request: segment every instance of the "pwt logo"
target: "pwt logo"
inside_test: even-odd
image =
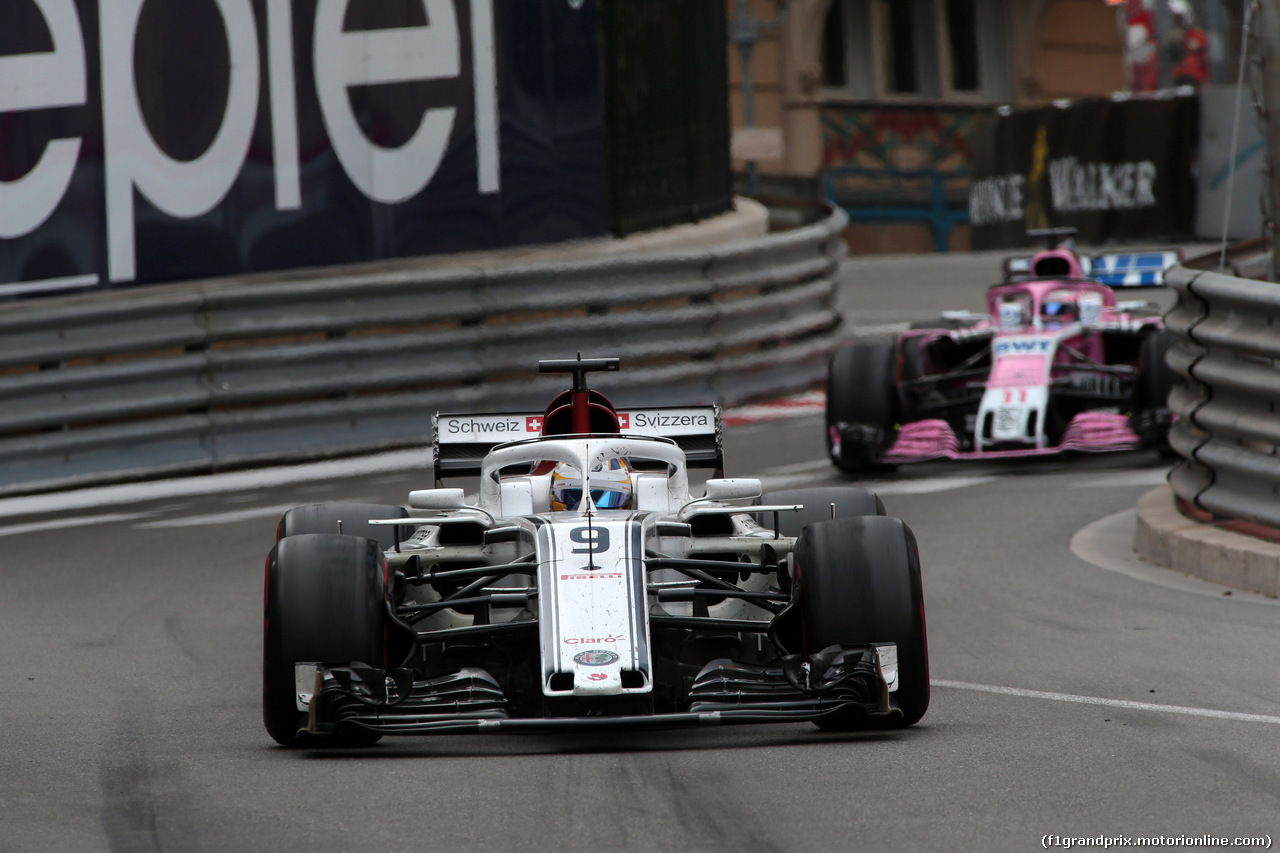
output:
[[[139,22],[146,0],[97,0],[100,31],[102,137],[108,273],[112,281],[130,281],[136,276],[135,191],[163,213],[182,220],[207,214],[225,199],[245,165],[257,117],[263,73],[267,77],[275,208],[286,211],[301,207],[298,101],[292,0],[265,0],[265,38],[260,34],[252,0],[212,0],[220,14],[228,50],[229,83],[225,107],[211,144],[194,159],[180,160],[163,151],[149,130],[139,97],[134,63]],[[372,141],[359,124],[350,96],[351,90],[388,84],[461,78],[463,42],[454,0],[420,0],[426,25],[345,32],[343,24],[352,0],[316,0],[314,27],[311,32],[315,93],[325,131],[343,171],[366,198],[391,205],[415,196],[430,184],[445,155],[458,110],[451,105],[425,108],[408,140],[392,148]],[[84,106],[89,102],[86,43],[75,0],[33,0],[51,37],[52,50],[0,57],[0,113]],[[33,168],[16,180],[0,181],[0,239],[28,235],[49,219],[68,191],[85,139],[72,137],[51,140]],[[474,102],[477,193],[499,192],[498,110],[494,44],[493,0],[456,0],[468,4]]]
[[[1010,338],[996,341],[993,347],[994,356],[999,357],[1013,355],[1039,355],[1049,353],[1053,347],[1053,340],[1046,338]]]

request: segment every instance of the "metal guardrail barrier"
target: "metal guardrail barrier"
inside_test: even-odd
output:
[[[207,281],[10,304],[0,311],[0,495],[426,444],[436,410],[502,411],[540,408],[558,387],[556,378],[535,378],[535,359],[575,354],[621,356],[625,370],[595,383],[626,407],[716,401],[727,404],[802,387],[825,377],[827,355],[841,337],[840,318],[834,307],[835,273],[843,252],[844,213],[834,209],[822,221],[802,228],[709,248],[669,250],[639,255],[438,270],[366,270],[302,280],[294,272],[266,282]]]
[[[1214,515],[1280,527],[1280,418],[1277,414],[1280,397],[1280,284],[1238,277],[1242,270],[1257,274],[1269,267],[1256,247],[1231,260],[1232,275],[1216,272],[1218,254],[1191,261],[1170,271],[1165,279],[1178,293],[1178,303],[1166,316],[1166,323],[1181,339],[1168,353],[1168,362],[1185,379],[1170,395],[1170,406],[1179,418],[1171,431],[1171,445],[1184,459],[1170,472],[1170,485],[1177,496]]]

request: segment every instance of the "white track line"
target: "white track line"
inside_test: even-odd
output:
[[[0,518],[29,514],[48,513],[190,496],[243,491],[346,477],[418,470],[429,480],[431,452],[429,446],[417,449],[353,458],[348,458],[305,464],[256,469],[229,473],[177,478],[132,484],[89,488],[48,494],[0,499]]]
[[[279,517],[289,510],[299,505],[297,501],[287,504],[274,506],[260,507],[217,513],[188,516],[144,522],[133,526],[140,529],[155,529],[203,526],[232,523],[266,517]]]
[[[812,485],[814,480],[814,474],[796,474],[795,475],[773,476],[764,475],[760,477],[762,489],[766,491],[774,491]]]
[[[110,523],[118,523],[148,516],[154,514],[149,512],[117,513],[94,516],[88,516],[52,519],[47,521],[31,522],[0,527],[0,537],[57,529],[61,530],[92,525]]]
[[[1114,699],[1044,691],[934,679],[930,682],[931,686],[1019,697],[1144,711],[1150,711],[1236,721],[1280,724],[1280,716],[1254,714]]]
[[[770,468],[765,470],[761,476],[768,477],[774,477],[818,471],[834,471],[832,464],[827,458],[813,460]]]
[[[956,476],[934,477],[917,480],[904,480],[869,483],[866,486],[880,495],[928,494],[966,488],[983,484],[998,479],[994,475],[976,475],[974,476]]]

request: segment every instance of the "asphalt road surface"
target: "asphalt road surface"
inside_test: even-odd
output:
[[[1139,496],[1163,480],[1165,469],[1153,453],[997,465],[921,464],[873,482],[890,512],[911,524],[921,544],[933,686],[931,709],[919,725],[897,733],[831,735],[803,723],[625,734],[449,736],[384,740],[372,749],[334,752],[278,749],[259,721],[262,571],[278,517],[288,506],[332,498],[402,503],[424,477],[415,469],[427,456],[405,453],[388,458],[0,501],[0,851],[446,850],[453,851],[988,851],[1041,849],[1046,838],[1276,838],[1280,831],[1280,613],[1274,601],[1224,591],[1141,564],[1131,553],[1132,509]],[[969,269],[933,258],[847,264],[843,298],[856,324],[878,328],[968,306],[993,269],[978,257]],[[820,417],[809,416],[730,429],[726,447],[732,476],[760,476],[774,488],[849,482],[824,461]],[[928,299],[884,281],[934,279],[942,269],[950,286],[927,284]]]

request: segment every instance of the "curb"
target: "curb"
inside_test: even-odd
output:
[[[1134,548],[1139,556],[1150,562],[1221,585],[1274,597],[1280,596],[1280,545],[1189,519],[1177,510],[1173,490],[1165,484],[1145,494],[1138,500]]]

